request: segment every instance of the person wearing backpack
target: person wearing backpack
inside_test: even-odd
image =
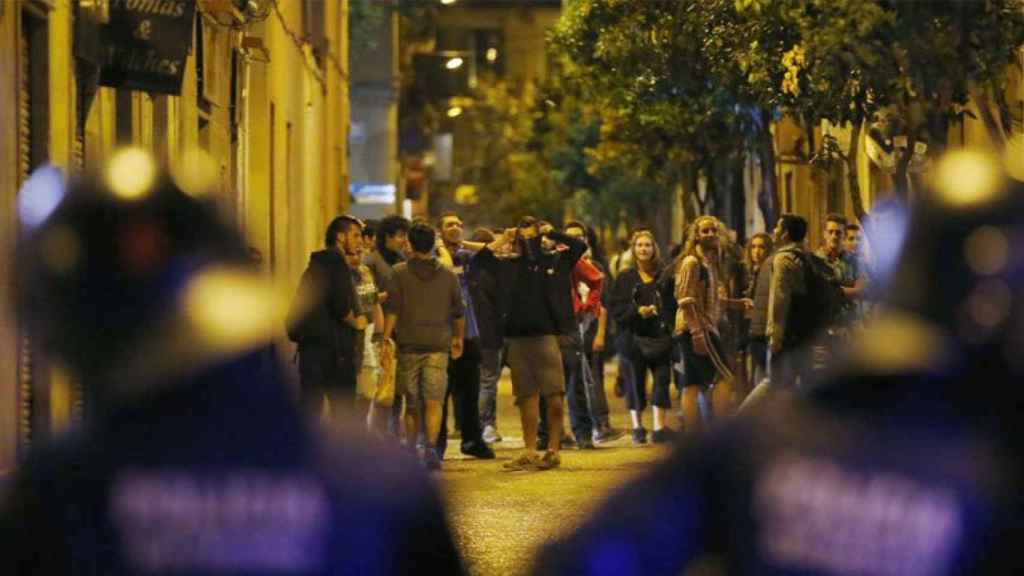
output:
[[[808,287],[809,257],[804,247],[808,223],[803,217],[793,214],[782,214],[772,234],[777,248],[772,257],[766,335],[769,341],[770,359],[770,379],[774,389],[790,388],[806,380],[810,373],[810,356],[804,348],[809,341],[818,306],[809,301],[816,296]]]
[[[325,233],[325,249],[312,253],[288,314],[287,325],[288,336],[297,346],[301,390],[304,401],[311,409],[318,410],[326,398],[334,413],[346,409],[341,403],[351,400],[356,390],[355,338],[358,331],[365,330],[367,323],[366,316],[362,315],[356,300],[351,271],[344,256],[358,251],[362,241],[362,226],[358,219],[345,215],[333,219]]]

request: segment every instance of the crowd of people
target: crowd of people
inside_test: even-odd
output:
[[[354,393],[359,415],[373,431],[399,437],[431,469],[440,469],[448,442],[450,405],[463,454],[482,459],[495,458],[491,445],[502,440],[496,421],[497,381],[508,366],[526,449],[504,467],[513,470],[543,470],[558,467],[563,445],[588,450],[628,433],[611,425],[604,377],[606,361],[618,357],[616,391],[624,396],[634,445],[671,443],[684,430],[694,430],[711,419],[760,402],[770,394],[799,387],[856,333],[868,309],[869,262],[861,243],[861,227],[836,214],[827,215],[817,250],[806,246],[807,221],[798,215],[784,214],[770,234],[756,233],[743,248],[723,223],[711,215],[698,217],[684,230],[684,243],[663,250],[651,229],[635,229],[620,253],[607,260],[594,230],[581,221],[568,221],[560,228],[528,216],[509,229],[478,228],[469,239],[459,214],[447,211],[436,222],[392,216],[366,223],[348,215],[334,219],[325,234],[326,248],[312,255],[299,294],[324,286],[329,297],[290,319],[289,334],[297,344],[302,387],[308,406],[320,412],[347,412]],[[304,327],[332,321],[339,336],[329,340]]]
[[[938,182],[931,200],[913,210],[880,206],[871,217],[872,258],[860,251],[860,230],[833,216],[826,219],[821,249],[808,250],[806,220],[783,214],[770,236],[755,235],[742,250],[718,219],[700,216],[665,261],[651,231],[638,230],[606,267],[590,229],[575,221],[561,228],[526,217],[515,228],[464,235],[461,218],[445,213],[438,225],[392,217],[377,223],[375,235],[358,218],[340,216],[325,230],[325,249],[312,255],[287,321],[289,336],[298,341],[304,406],[326,416],[355,410],[367,424],[318,427],[297,403],[271,341],[281,326],[236,314],[275,306],[244,246],[213,209],[159,178],[139,196],[119,197],[103,180],[53,181],[60,201],[42,221],[27,222],[16,259],[14,301],[20,319],[44,351],[74,372],[93,404],[85,427],[33,452],[1,487],[0,554],[11,574],[465,574],[437,487],[423,470],[441,466],[448,398],[455,399],[464,453],[493,458],[495,380],[507,363],[527,445],[505,468],[541,471],[559,466],[566,395],[572,431],[579,446],[614,436],[597,391],[605,343],[614,341],[635,443],[645,443],[646,377],[652,373],[652,442],[671,441],[672,382],[680,389],[686,431],[743,403],[749,411],[700,437],[693,435],[599,505],[577,528],[544,546],[531,569],[536,574],[1019,574],[1022,375],[1024,185],[997,177],[977,179],[987,160],[963,154],[952,159],[965,175]],[[890,285],[883,299],[873,302],[875,282]],[[405,448],[386,438],[389,430],[404,437]]]

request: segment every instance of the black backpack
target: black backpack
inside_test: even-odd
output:
[[[324,326],[324,320],[326,316],[326,272],[318,264],[311,262],[302,275],[297,291],[290,305],[286,318],[286,328],[289,340],[297,344],[303,344],[324,343],[329,333],[329,327]]]
[[[798,249],[792,253],[800,260],[804,272],[805,292],[793,294],[786,324],[785,344],[787,348],[803,346],[808,344],[837,322],[848,301],[842,290],[839,279],[835,277],[833,270],[824,259]]]

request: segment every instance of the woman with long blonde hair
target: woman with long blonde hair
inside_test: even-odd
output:
[[[650,230],[638,230],[631,236],[630,247],[633,264],[619,273],[611,298],[611,309],[620,330],[627,333],[627,355],[633,370],[632,378],[627,378],[626,398],[632,421],[634,445],[647,443],[647,432],[642,423],[643,412],[648,402],[645,383],[647,372],[651,372],[654,382],[652,398],[653,410],[653,430],[650,440],[655,443],[669,442],[674,436],[674,431],[667,426],[667,415],[671,407],[670,393],[672,352],[671,328],[672,312],[666,304],[672,304],[671,292],[665,290],[664,271],[657,242]]]

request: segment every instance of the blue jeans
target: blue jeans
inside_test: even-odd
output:
[[[596,321],[588,320],[582,323],[580,328],[584,343],[584,362],[581,373],[583,380],[585,393],[591,419],[595,428],[610,428],[609,416],[610,412],[604,385],[604,368],[601,353],[595,353],[593,349],[593,343],[596,332]]]
[[[767,363],[768,351],[768,345],[766,337],[762,336],[752,336],[748,343],[748,351],[751,359],[752,371],[752,380],[751,385],[756,386],[762,382],[768,375]]]
[[[770,357],[770,377],[771,387],[776,390],[788,389],[792,390],[801,388],[806,389],[810,384],[810,379],[813,374],[813,358],[811,350],[799,348],[797,349],[783,349],[777,354],[773,353]]]
[[[496,428],[496,401],[498,385],[502,368],[503,349],[481,349],[479,409],[481,427],[491,426]]]

